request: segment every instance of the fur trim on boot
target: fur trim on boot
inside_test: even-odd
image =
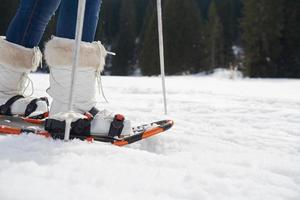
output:
[[[68,39],[64,38],[54,37],[46,44],[44,55],[48,65],[51,67],[60,68],[72,68],[73,62],[73,49],[75,45],[75,40]],[[79,67],[82,68],[88,67],[97,70],[102,71],[104,67],[105,62],[105,58],[107,54],[106,50],[100,42],[95,42],[91,43],[85,42],[81,42],[80,47]]]
[[[42,55],[38,47],[32,48],[26,48],[22,46],[9,42],[4,38],[6,37],[0,37],[0,65],[4,67],[8,68],[13,71],[24,72],[26,72],[35,71],[39,65],[41,61]]]

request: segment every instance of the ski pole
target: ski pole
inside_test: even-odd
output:
[[[165,70],[164,53],[164,48],[163,33],[162,16],[162,11],[161,0],[157,0],[157,8],[158,26],[159,44],[160,60],[160,64],[162,83],[163,96],[164,104],[164,111],[166,115],[168,113],[167,108],[167,100],[166,93],[165,76]]]
[[[75,42],[75,46],[73,50],[73,65],[71,77],[71,86],[69,98],[69,103],[68,110],[69,108],[69,113],[72,113],[73,108],[74,92],[77,75],[77,70],[79,61],[80,45],[82,38],[83,27],[85,10],[86,0],[78,0],[78,9],[77,16],[76,29]],[[72,118],[76,115],[69,114],[68,116],[67,114],[66,125],[65,132],[65,136],[64,140],[68,142],[70,134],[70,129]]]

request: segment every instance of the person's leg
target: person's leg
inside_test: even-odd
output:
[[[119,121],[117,122],[123,126],[114,126],[115,120],[122,120],[118,114],[118,119],[109,112],[99,111],[95,107],[97,102],[95,94],[96,90],[96,83],[97,79],[104,67],[107,52],[104,47],[100,42],[94,42],[100,8],[101,0],[87,0],[83,32],[83,41],[80,45],[79,66],[78,64],[75,86],[73,92],[74,101],[73,102],[73,111],[82,114],[90,116],[89,120],[78,121],[74,125],[71,132],[74,134],[85,134],[90,133],[94,135],[104,135],[113,137],[123,135],[130,134],[131,130],[131,124],[129,120]],[[68,112],[69,95],[71,88],[71,80],[73,55],[73,51],[75,44],[75,36],[77,12],[78,5],[70,2],[69,0],[62,0],[61,5],[57,29],[56,37],[53,37],[47,44],[45,50],[45,57],[50,69],[50,87],[48,91],[49,95],[53,98],[49,118],[46,124],[46,129],[51,132],[51,130],[58,130],[56,124],[61,122],[56,121],[62,112]],[[77,128],[76,124],[80,124]],[[112,125],[114,128],[110,128]]]
[[[38,99],[33,97],[28,97],[24,95],[28,79],[28,73],[31,71],[35,71],[41,62],[42,55],[37,46],[51,17],[59,5],[60,0],[22,0],[15,16],[10,24],[5,37],[0,37],[0,115],[20,115],[28,117],[43,117],[47,115],[48,109],[47,100],[43,98]]]
[[[17,12],[10,24],[6,33],[6,40],[13,43],[23,46],[27,48],[32,48],[38,45],[42,37],[46,27],[52,16],[53,16],[59,5],[61,0],[22,0],[19,7]],[[67,1],[74,2],[69,0]]]
[[[78,4],[78,0],[72,0],[74,1],[66,0],[62,0],[61,5],[59,11],[56,34],[57,37],[72,39],[75,39],[76,24]],[[84,20],[82,40],[86,42],[93,42],[96,33],[99,16],[100,8],[102,0],[86,0],[86,7]]]

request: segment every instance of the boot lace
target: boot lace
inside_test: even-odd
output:
[[[34,92],[34,88],[32,79],[28,76],[28,73],[23,73],[19,82],[18,88],[21,93],[24,97],[30,97],[32,96]],[[38,47],[34,47],[33,50],[32,66],[35,68],[36,68],[39,66],[43,67],[42,66],[42,54]],[[26,94],[26,90],[27,91],[30,86],[31,88],[30,93],[28,94]]]
[[[99,49],[100,53],[100,62],[98,67],[96,71],[96,76],[98,88],[99,95],[100,93],[104,99],[107,104],[108,102],[108,101],[104,93],[103,85],[102,82],[101,69],[105,64],[105,60],[107,55],[117,55],[113,52],[111,52],[107,51],[100,41],[98,41],[94,43],[96,43]]]
[[[23,73],[21,77],[21,81],[20,79],[18,86],[18,89],[24,97],[31,97],[33,95],[34,91],[33,81],[31,79],[28,75],[28,73]],[[29,94],[26,94],[26,93],[28,90],[28,88],[31,88]]]

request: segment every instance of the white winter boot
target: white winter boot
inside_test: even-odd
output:
[[[104,111],[100,111],[95,108],[97,102],[95,98],[96,88],[96,80],[100,73],[103,69],[107,52],[100,42],[86,43],[88,42],[81,42],[79,64],[76,77],[77,77],[73,93],[74,94],[73,109],[74,112],[88,116],[88,119],[73,121],[71,133],[76,134],[110,136],[112,137],[126,135],[131,132],[130,120],[125,120],[121,115],[113,115]],[[75,41],[69,39],[54,37],[46,44],[45,53],[45,57],[50,69],[50,87],[48,91],[49,94],[53,99],[50,111],[49,119],[46,124],[46,128],[51,132],[62,132],[64,129],[64,123],[60,117],[62,112],[68,112],[69,95],[71,88],[71,81],[73,49],[75,45]]]
[[[25,97],[24,93],[29,83],[28,72],[36,70],[41,61],[42,55],[37,47],[32,49],[28,48],[6,41],[4,37],[0,37],[0,115],[17,115],[26,117],[39,118],[45,118],[48,114],[48,100],[45,98],[41,98]]]

